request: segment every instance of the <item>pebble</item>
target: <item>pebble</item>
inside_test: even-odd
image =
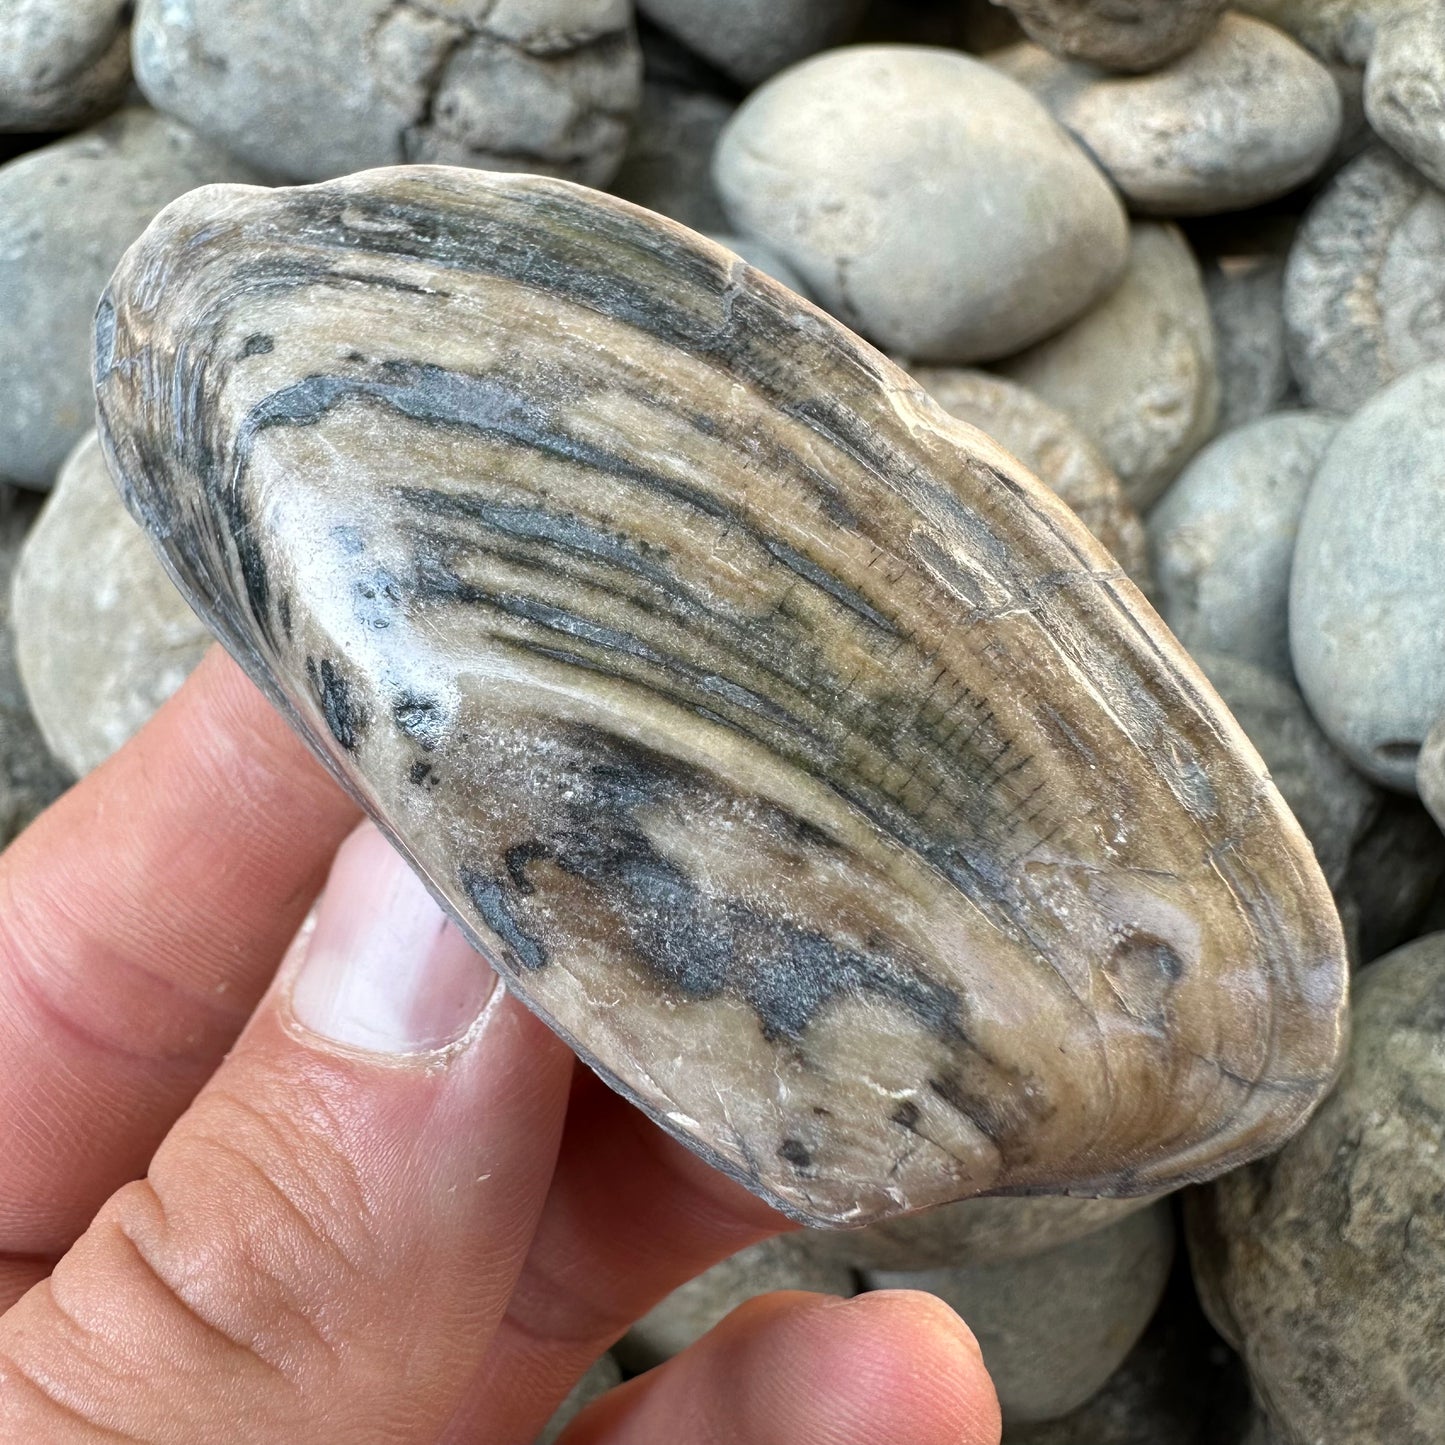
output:
[[[1287,355],[1284,316],[1284,261],[1281,256],[1221,256],[1204,265],[1205,289],[1214,329],[1220,396],[1217,425],[1221,434],[1294,403],[1296,390]]]
[[[185,679],[209,646],[212,638],[166,575],[144,532],[133,522],[112,482],[94,432],[68,459],[39,519],[27,537],[15,577],[13,603],[19,669],[38,722],[54,753],[78,776],[86,774],[128,741]]]
[[[1219,391],[1212,325],[1199,267],[1182,233],[1169,223],[1137,222],[1132,226],[1129,265],[1122,282],[1106,299],[1063,332],[1000,365],[999,370],[1065,412],[1097,444],[1136,508],[1146,512],[1215,428]]]
[[[704,233],[727,232],[729,223],[712,181],[711,164],[717,140],[736,107],[723,97],[708,92],[649,82],[644,88],[642,101],[626,154],[610,189],[615,194]]]
[[[1351,413],[1383,387],[1409,371],[1445,355],[1445,196],[1389,150],[1376,146],[1353,160],[1330,181],[1307,215],[1288,258],[1284,299],[1290,362],[1304,398],[1311,406]]]
[[[947,1302],[972,1328],[998,1395],[1006,1427],[1057,1418],[1077,1409],[1096,1394],[1129,1354],[1155,1313],[1168,1280],[1175,1245],[1172,1207],[1161,1202],[1070,1245],[1021,1260],[926,1272],[868,1272],[863,1279],[867,1288],[924,1289]]]
[[[1293,682],[1239,657],[1200,649],[1194,657],[1264,759],[1272,777],[1310,841],[1330,886],[1340,887],[1362,838],[1380,812],[1381,794],[1351,766],[1320,730]]]
[[[638,10],[735,80],[751,87],[794,63],[846,40],[858,23],[867,0],[638,0]]]
[[[800,1290],[847,1297],[857,1292],[858,1283],[853,1270],[817,1246],[817,1233],[780,1235],[744,1250],[673,1291],[630,1329],[614,1349],[621,1364],[631,1373],[643,1372],[686,1350],[734,1310],[754,1296],[781,1290]]]
[[[457,0],[445,5],[375,0],[295,0],[281,7],[242,0],[140,0],[135,19],[134,60],[137,81],[154,106],[175,115],[265,172],[298,180],[318,180],[374,167],[408,163],[432,163],[550,174],[601,187],[617,172],[641,93],[642,63],[629,0]]]
[[[131,108],[95,128],[24,155],[0,169],[0,315],[6,319],[0,339],[0,473],[29,488],[48,489],[68,452],[93,424],[94,403],[90,364],[92,319],[100,293],[123,252],[165,204],[192,188],[214,181],[254,179],[250,171],[176,121],[142,108]]]
[[[1111,71],[1138,72],[1152,70],[1187,53],[1202,43],[1215,27],[1229,0],[1125,0],[1121,5],[1118,0],[996,0],[1008,6],[1033,40],[1057,55]]]
[[[1445,1099],[1445,935],[1435,934],[1415,941],[1357,974],[1352,1045],[1342,1078],[1310,1123],[1276,1157],[1233,1173],[1192,1194],[1188,1213],[1190,1253],[1204,1303],[1218,1330],[1243,1354],[1256,1390],[1284,1441],[1355,1445],[1439,1445],[1445,1434],[1445,1163],[1442,1135]]]
[[[976,426],[1018,458],[1080,517],[1086,527],[1118,560],[1128,574],[1143,587],[1148,580],[1147,548],[1143,525],[1120,482],[1096,448],[1069,417],[1016,382],[983,371],[959,368],[915,369],[914,377],[950,415]]]
[[[1240,657],[1283,677],[1291,677],[1288,609],[1291,566],[1300,518],[1316,472],[1340,421],[1328,413],[1296,411],[1265,417],[1218,437],[1191,461],[1148,516],[1148,537],[1157,585],[1156,607],[1187,650],[1210,649]]]
[[[1435,723],[1426,737],[1417,765],[1417,789],[1421,800],[1441,827],[1445,830],[1445,716]]]
[[[1445,362],[1413,371],[1378,395],[1340,427],[1325,456],[1303,509],[1293,563],[1290,602],[1291,652],[1300,686],[1324,729],[1361,770],[1388,786],[1413,791],[1416,761],[1426,733],[1445,709]]]
[[[1021,1258],[1051,1251],[1108,1227],[1153,1202],[1147,1197],[1121,1199],[1060,1196],[981,1197],[886,1221],[859,1230],[810,1232],[818,1250],[859,1270],[917,1271],[944,1268],[961,1268]]]
[[[749,237],[725,233],[708,233],[708,238],[734,252],[750,265],[802,296],[807,297],[808,293],[805,284],[792,268],[769,245]]]
[[[1365,113],[1375,133],[1437,186],[1445,186],[1445,7],[1433,0],[1417,0],[1402,5],[1379,24],[1366,71],[1363,95]]]
[[[26,532],[33,523],[34,501],[0,486],[0,850],[4,847],[41,811],[62,792],[70,780],[60,763],[52,756],[30,712],[16,664],[10,600],[13,575]]]
[[[1086,65],[1057,58],[1038,45],[1024,44],[991,56],[990,61],[1034,92],[1115,182],[1132,209],[1149,214],[1195,215],[1244,209],[1288,193],[1318,172],[1334,151],[1342,128],[1340,91],[1328,70],[1312,55],[1276,28],[1243,16],[1227,15],[1200,45],[1165,68],[1145,76],[1108,76]]]
[[[0,8],[0,130],[42,131],[67,129],[89,122],[122,103],[130,77],[130,0],[7,0]]]
[[[1059,328],[1102,296],[1118,281],[1128,253],[1125,219],[1117,198],[1095,167],[1028,93],[983,62],[965,55],[922,47],[872,46],[841,50],[810,60],[773,80],[747,99],[722,135],[713,173],[735,228],[767,241],[793,266],[825,308],[881,345],[921,362],[961,363],[1007,355]]]
[[[588,1369],[562,1403],[540,1435],[534,1440],[534,1445],[555,1445],[569,1425],[589,1404],[621,1383],[623,1374],[613,1354],[605,1354]]]

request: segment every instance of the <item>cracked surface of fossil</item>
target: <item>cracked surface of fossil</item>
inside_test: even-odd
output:
[[[1346,972],[1339,920],[1310,850],[1242,732],[1115,562],[1048,490],[980,432],[947,416],[900,370],[829,317],[705,239],[620,201],[553,180],[429,167],[379,171],[301,190],[207,187],[170,206],[123,261],[97,314],[96,371],[101,432],[112,472],[171,573],[215,632],[397,844],[521,997],[666,1129],[799,1220],[847,1226],[984,1193],[1142,1194],[1205,1177],[1276,1148],[1309,1114],[1333,1078],[1344,1030]]]

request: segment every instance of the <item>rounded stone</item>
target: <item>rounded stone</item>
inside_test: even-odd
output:
[[[211,636],[172,584],[141,528],[132,520],[112,482],[94,433],[69,458],[39,519],[27,537],[16,573],[13,600],[19,669],[38,722],[53,752],[78,775],[86,774],[128,741],[185,679],[210,645]]]
[[[711,164],[717,140],[736,107],[728,100],[708,92],[649,82],[646,86],[626,154],[610,189],[615,194],[704,233],[726,232],[729,223],[712,181]]]
[[[213,181],[255,179],[252,172],[178,122],[143,108],[133,108],[91,130],[28,153],[0,169],[0,349],[0,453],[4,474],[27,487],[47,489],[68,452],[93,424],[94,402],[90,368],[91,325],[97,301],[121,255],[162,207],[185,192]]]
[[[1222,433],[1288,406],[1296,391],[1286,349],[1284,314],[1284,258],[1267,255],[1226,255],[1214,259],[1204,266],[1205,291],[1214,327],[1220,396],[1217,426]]]
[[[614,1356],[609,1353],[600,1357],[578,1381],[532,1445],[554,1445],[575,1418],[591,1403],[622,1382],[622,1372]]]
[[[1326,453],[1304,507],[1293,562],[1290,601],[1290,647],[1299,684],[1323,728],[1363,771],[1391,788],[1412,790],[1420,744],[1445,707],[1445,362],[1415,371],[1386,389],[1341,426]]]
[[[917,1273],[871,1272],[864,1276],[867,1288],[920,1289],[935,1294],[966,1320],[975,1334],[998,1395],[1006,1426],[1055,1419],[1080,1407],[1097,1393],[1132,1350],[1155,1312],[1167,1284],[1175,1245],[1171,1206],[1160,1202],[1084,1239],[1043,1254],[1008,1262]]]
[[[1288,609],[1291,566],[1300,518],[1316,472],[1340,421],[1328,413],[1296,411],[1265,417],[1218,437],[1193,459],[1148,516],[1148,533],[1160,614],[1188,650],[1211,649],[1240,657],[1285,678],[1291,675]]]
[[[266,172],[299,180],[317,180],[400,163],[433,163],[548,174],[604,186],[617,171],[640,98],[642,65],[629,0],[317,0],[293,0],[285,6],[253,4],[250,0],[140,0],[135,20],[134,61],[137,80],[152,104],[180,118]]]
[[[130,0],[8,0],[0,9],[0,130],[42,131],[61,130],[84,124],[120,104],[130,79]]]
[[[974,425],[1015,456],[1065,501],[1141,587],[1149,581],[1144,526],[1117,478],[1094,445],[1066,415],[1014,381],[982,371],[959,368],[917,368],[912,375],[950,415]]]
[[[1052,55],[1040,46],[1025,44],[991,56],[991,62],[1031,90],[1082,144],[1119,188],[1132,209],[1152,214],[1195,215],[1244,209],[1289,192],[1316,173],[1331,156],[1341,133],[1342,112],[1339,88],[1324,65],[1280,30],[1244,16],[1227,15],[1200,45],[1164,69],[1145,76],[1114,77]]]
[[[1148,71],[1182,55],[1203,42],[1221,17],[1229,0],[1119,0],[995,0],[1009,7],[1030,37],[1054,54],[1110,70],[1131,72]]]
[[[1128,253],[1124,213],[1106,180],[1024,88],[970,56],[922,47],[868,45],[822,55],[779,76],[746,100],[721,137],[713,174],[736,228],[767,241],[793,266],[825,308],[881,345],[920,361],[961,363],[1006,355],[1062,326],[1107,292],[1118,279]]]
[[[1440,1143],[1445,1096],[1445,935],[1434,934],[1411,943],[1357,974],[1352,1046],[1335,1090],[1304,1130],[1273,1158],[1229,1174],[1190,1196],[1189,1249],[1203,1301],[1218,1330],[1243,1354],[1256,1390],[1284,1441],[1343,1445],[1436,1445],[1445,1435],[1445,1251],[1445,1152]]]
[[[1147,510],[1214,430],[1219,394],[1213,331],[1199,267],[1182,233],[1170,223],[1140,222],[1132,226],[1129,264],[1121,284],[1102,302],[1066,330],[1000,365],[999,370],[1065,412],[1099,447],[1137,509]]]
[[[1445,354],[1445,196],[1390,151],[1376,146],[1353,160],[1335,176],[1312,207],[1298,233],[1287,264],[1284,300],[1290,363],[1308,404],[1341,413],[1353,411],[1394,379]]]
[[[1402,0],[1232,0],[1231,8],[1265,21],[1286,32],[1328,64],[1359,68],[1364,65],[1373,45],[1378,24],[1393,10],[1401,8]]]
[[[1441,717],[1431,728],[1422,747],[1417,766],[1417,788],[1420,798],[1440,826],[1445,831],[1445,717]]]
[[[781,1235],[751,1247],[718,1264],[672,1292],[635,1324],[615,1347],[617,1357],[629,1372],[642,1372],[683,1352],[743,1303],[759,1295],[781,1290],[800,1290],[847,1297],[856,1292],[858,1282],[852,1270],[816,1246],[816,1233]]]
[[[858,23],[867,0],[638,0],[638,11],[682,41],[686,45],[743,85],[755,85],[790,65],[846,39]]]
[[[1437,186],[1445,186],[1445,7],[1427,0],[1402,6],[1379,25],[1364,77],[1364,108],[1372,129],[1388,144]]]
[[[1228,706],[1265,761],[1271,776],[1311,842],[1326,878],[1336,889],[1343,883],[1358,844],[1380,811],[1381,795],[1330,742],[1311,715],[1301,694],[1292,682],[1239,657],[1202,650],[1195,655],[1197,663]]]
[[[816,1250],[859,1270],[915,1271],[968,1267],[1018,1259],[1052,1251],[1104,1229],[1154,1202],[1150,1197],[1120,1199],[1060,1196],[980,1197],[878,1223],[859,1230],[813,1232]]]

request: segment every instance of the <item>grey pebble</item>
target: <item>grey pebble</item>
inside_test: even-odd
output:
[[[746,85],[755,85],[786,67],[848,38],[861,16],[867,0],[638,0],[638,10],[734,79]]]
[[[1383,387],[1412,369],[1445,355],[1445,196],[1389,150],[1376,146],[1353,160],[1331,180],[1309,211],[1290,252],[1285,279],[1285,312],[1291,368],[1309,405],[1342,412],[1352,412]]]
[[[0,7],[0,130],[39,131],[62,130],[85,124],[121,104],[130,80],[130,0],[6,0]]]
[[[727,231],[729,222],[713,184],[711,170],[713,153],[721,132],[736,108],[730,101],[710,92],[648,82],[644,87],[642,101],[623,162],[609,189],[615,194],[704,233]]]
[[[1381,795],[1360,775],[1322,733],[1293,682],[1239,657],[1202,650],[1194,657],[1265,761],[1271,775],[1311,843],[1327,879],[1333,888],[1342,885],[1359,843],[1381,810]]]
[[[1080,1407],[1101,1389],[1141,1337],[1163,1294],[1175,1248],[1171,1206],[1160,1202],[1088,1237],[1045,1254],[1009,1262],[918,1273],[871,1272],[864,1276],[868,1288],[922,1289],[939,1296],[972,1328],[998,1395],[1006,1427],[1058,1418]]]
[[[1187,53],[1205,40],[1223,13],[1228,0],[994,0],[1009,7],[1032,39],[1056,54],[1108,70],[1134,72],[1151,70]]]
[[[1340,427],[1326,452],[1301,516],[1292,570],[1290,604],[1291,651],[1299,685],[1324,729],[1361,769],[1387,786],[1412,791],[1419,748],[1428,730],[1445,709],[1445,362],[1413,372],[1383,391]]]
[[[292,0],[282,7],[241,0],[140,0],[135,22],[134,61],[137,80],[152,104],[177,116],[264,171],[297,180],[319,180],[369,168],[405,163],[436,163],[553,175],[604,186],[618,169],[641,93],[642,63],[629,0],[454,0],[445,6],[420,0]]]
[[[1288,609],[1291,566],[1299,523],[1307,496],[1326,449],[1341,423],[1330,413],[1294,411],[1264,417],[1219,437],[1195,456],[1150,513],[1147,525],[1160,614],[1188,650],[1211,649],[1240,657],[1285,678],[1291,677]]]
[[[179,122],[143,108],[132,108],[88,131],[31,152],[0,168],[0,315],[5,318],[0,347],[0,472],[27,487],[47,489],[68,452],[93,424],[94,403],[90,364],[92,319],[98,298],[121,255],[160,209],[181,194],[209,182],[253,180],[253,173]]]
[[[619,1360],[630,1373],[648,1370],[687,1349],[739,1306],[758,1295],[780,1290],[800,1290],[847,1297],[857,1292],[857,1280],[852,1270],[818,1246],[816,1232],[777,1236],[737,1253],[675,1290],[632,1327],[614,1349]]]
[[[183,682],[210,646],[211,636],[170,581],[143,530],[132,520],[112,482],[94,432],[80,444],[65,465],[39,519],[26,538],[13,585],[13,615],[20,672],[36,718],[55,755],[81,777],[121,747]]]
[[[533,1445],[554,1445],[574,1419],[591,1403],[622,1382],[622,1372],[614,1356],[605,1353],[588,1370],[576,1384],[535,1441]]]
[[[1123,1199],[1059,1196],[980,1197],[848,1231],[815,1231],[810,1234],[819,1252],[860,1270],[916,1271],[992,1264],[1049,1252],[1095,1233],[1148,1206],[1154,1201],[1149,1196]]]
[[[1445,186],[1445,6],[1438,0],[1411,0],[1379,23],[1365,73],[1363,96],[1365,112],[1375,133],[1438,186]]]
[[[1144,76],[1108,76],[1086,65],[1057,58],[1038,45],[1022,44],[991,56],[989,61],[1030,89],[1079,140],[1119,188],[1132,209],[1148,214],[1193,215],[1244,209],[1289,192],[1318,172],[1332,154],[1341,133],[1342,111],[1339,90],[1327,68],[1280,30],[1247,17],[1228,14],[1201,44],[1165,68]]]
[[[1219,394],[1213,330],[1198,263],[1180,230],[1168,223],[1136,222],[1131,229],[1130,261],[1121,284],[1104,300],[1067,329],[996,368],[1065,412],[1099,447],[1136,507],[1145,512],[1214,430]]]
[[[768,242],[795,269],[825,308],[881,345],[922,362],[960,363],[1005,355],[1060,327],[1100,297],[1118,280],[1128,252],[1125,219],[1117,199],[1095,167],[1027,92],[980,60],[925,47],[875,46],[843,49],[802,63],[749,96],[722,135],[713,174],[735,229]]]
[[[1352,1048],[1337,1087],[1307,1126],[1275,1157],[1227,1175],[1189,1197],[1189,1249],[1204,1302],[1217,1328],[1244,1356],[1255,1386],[1283,1441],[1355,1445],[1436,1445],[1445,1435],[1445,1237],[1445,1155],[1441,1135],[1445,1097],[1445,935],[1435,934],[1411,943],[1356,975]]]
[[[949,414],[978,428],[1016,457],[1066,503],[1141,587],[1148,591],[1149,573],[1144,526],[1117,478],[1095,446],[1069,417],[1017,382],[979,370],[960,368],[917,368],[912,375]]]
[[[1213,257],[1204,267],[1205,289],[1214,328],[1220,397],[1217,425],[1221,433],[1288,406],[1296,397],[1296,390],[1288,359],[1284,318],[1284,258],[1266,255]]]

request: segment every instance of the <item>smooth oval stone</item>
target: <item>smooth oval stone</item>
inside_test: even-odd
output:
[[[1328,1441],[1330,1445],[1435,1445],[1445,1436],[1445,1295],[1439,1284],[1445,1273],[1445,1150],[1441,1146],[1445,1096],[1445,935],[1432,934],[1363,969],[1357,980],[1351,1048],[1340,1082],[1311,1124],[1276,1157],[1192,1193],[1187,1217],[1190,1253],[1203,1301],[1216,1327],[1244,1356],[1259,1400],[1266,1404],[1282,1441]]]
[[[1288,679],[1291,675],[1288,610],[1291,567],[1301,514],[1320,462],[1341,421],[1328,413],[1297,411],[1266,417],[1217,438],[1191,461],[1148,517],[1148,531],[1161,615],[1192,655],[1205,648],[1235,655]]]
[[[1066,415],[1017,383],[982,371],[959,368],[913,368],[912,375],[949,414],[976,427],[1013,454],[1062,499],[1141,587],[1146,583],[1148,565],[1143,525],[1117,478],[1093,444]]]
[[[642,66],[629,0],[447,0],[446,4],[387,0],[289,0],[284,6],[239,0],[138,0],[134,40],[135,77],[148,99],[267,173],[307,181],[410,160],[562,175],[593,185],[606,185],[618,168],[641,94]]]
[[[62,130],[86,123],[121,103],[130,78],[130,0],[8,0],[0,9],[0,130],[41,131]]]
[[[1284,317],[1284,258],[1259,254],[1218,256],[1204,266],[1205,291],[1214,328],[1217,370],[1220,386],[1217,426],[1221,434],[1283,408],[1297,399],[1287,354]]]
[[[617,1357],[630,1372],[641,1373],[683,1352],[748,1300],[768,1292],[797,1290],[846,1297],[856,1294],[859,1284],[852,1270],[821,1247],[822,1237],[794,1233],[766,1240],[725,1260],[673,1291],[632,1327],[615,1348]]]
[[[622,1372],[614,1356],[609,1353],[599,1358],[579,1380],[532,1445],[555,1445],[576,1417],[591,1403],[622,1382]]]
[[[1292,657],[1300,686],[1322,726],[1360,769],[1389,787],[1412,791],[1418,751],[1427,731],[1445,709],[1445,363],[1435,363],[1397,381],[1341,426],[1325,455],[1302,512],[1291,577],[1290,628]]]
[[[1150,1197],[1092,1199],[1063,1196],[975,1199],[944,1205],[926,1212],[885,1220],[861,1229],[816,1233],[819,1248],[857,1269],[908,1271],[967,1267],[1032,1256],[1055,1249],[1107,1227],[1151,1203]]]
[[[1320,865],[1332,887],[1343,886],[1357,847],[1380,812],[1382,796],[1334,747],[1312,717],[1302,695],[1287,677],[1272,673],[1240,657],[1198,649],[1192,654],[1261,754],[1273,779],[1314,847]]]
[[[790,69],[748,98],[723,133],[713,167],[718,190],[737,229],[765,240],[797,270],[821,305],[875,341],[919,361],[959,363],[1007,355],[1059,328],[1105,294],[1120,276],[1128,247],[1123,210],[1106,180],[1023,87],[969,56],[921,47],[869,46],[838,50]]]
[[[1290,362],[1305,399],[1313,406],[1341,412],[1353,411],[1386,385],[1415,368],[1445,357],[1445,197],[1409,166],[1384,148],[1375,147],[1356,158],[1335,176],[1308,213],[1288,258],[1284,299]]]
[[[1097,444],[1139,511],[1147,510],[1214,430],[1219,394],[1213,331],[1199,267],[1182,233],[1172,225],[1140,221],[1131,228],[1130,262],[1122,282],[1109,296],[1066,330],[1000,365],[999,370],[1066,413]]]
[[[1014,13],[1031,39],[1055,54],[1108,70],[1134,72],[1151,70],[1189,52],[1211,33],[1229,0],[1119,0],[996,0]]]
[[[93,398],[87,363],[91,325],[97,301],[118,259],[161,207],[184,192],[212,181],[255,179],[253,172],[179,123],[143,108],[132,108],[93,129],[31,152],[0,168],[0,392],[0,475],[34,489],[47,490],[68,453],[93,425]]]
[[[1445,186],[1445,9],[1433,2],[1404,5],[1380,24],[1372,47],[1364,81],[1364,109],[1374,132],[1437,186]]]
[[[864,1275],[867,1288],[920,1289],[937,1295],[969,1322],[998,1395],[1006,1427],[1055,1419],[1080,1407],[1104,1386],[1138,1341],[1162,1299],[1174,1253],[1175,1232],[1171,1207],[1162,1202],[1074,1243],[1031,1258],[970,1268],[910,1273],[872,1272]]]
[[[756,85],[782,69],[846,39],[861,15],[867,0],[638,0],[639,11],[734,79],[748,86]]]
[[[382,825],[523,999],[665,1128],[803,1222],[857,1224],[973,1194],[1024,1189],[1130,1194],[1157,1191],[1275,1147],[1315,1106],[1340,1048],[1346,970],[1338,918],[1307,844],[1240,731],[1112,560],[1050,491],[829,317],[703,238],[609,197],[543,178],[424,168],[372,173],[310,190],[203,189],[173,206],[119,269],[96,321],[98,404],[111,469],[171,571],[220,637]]]
[[[1053,56],[1040,46],[1025,44],[991,56],[990,62],[1027,87],[1082,144],[1115,183],[1132,209],[1152,214],[1196,215],[1243,209],[1287,193],[1315,174],[1333,153],[1343,124],[1340,93],[1327,68],[1280,30],[1243,16],[1227,15],[1196,49],[1151,75],[1116,77]]]

